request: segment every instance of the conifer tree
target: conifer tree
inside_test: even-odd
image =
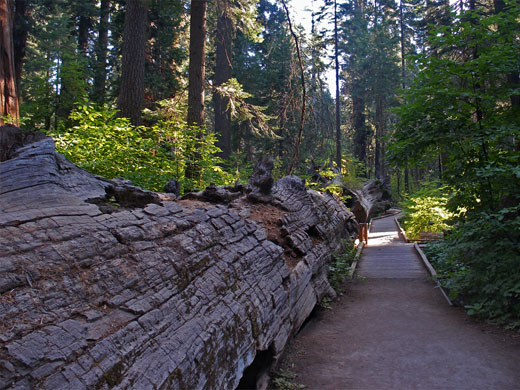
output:
[[[145,51],[147,34],[147,9],[143,0],[126,0],[126,7],[123,39],[121,80],[118,101],[118,107],[122,116],[130,118],[133,125],[141,125],[141,114],[144,104]]]

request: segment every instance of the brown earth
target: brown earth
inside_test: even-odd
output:
[[[296,374],[296,382],[312,390],[375,389],[520,389],[520,335],[478,322],[467,316],[460,308],[450,307],[425,272],[419,266],[419,260],[410,246],[399,241],[391,218],[376,221],[369,239],[369,245],[361,260],[359,272],[362,277],[349,283],[345,294],[327,310],[322,310],[300,333],[282,363],[282,367]]]

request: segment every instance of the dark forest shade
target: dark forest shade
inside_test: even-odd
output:
[[[228,0],[216,2],[218,17],[217,22],[216,53],[215,86],[219,86],[226,82],[231,78],[232,72],[232,23],[228,14],[230,5]],[[218,146],[222,151],[221,156],[225,159],[229,159],[231,152],[231,121],[230,114],[228,110],[229,99],[215,92],[214,98],[215,120],[215,131],[220,134],[218,142]]]
[[[207,2],[204,0],[192,0],[190,14],[190,37],[189,60],[188,108],[187,117],[187,124],[190,126],[197,126],[202,127],[204,124],[204,93],[205,71],[205,49],[206,27],[206,18]],[[201,174],[200,168],[194,163],[190,161],[186,166],[185,175],[186,179],[197,181]]]
[[[14,53],[16,84],[17,88],[19,88],[23,65],[27,46],[28,30],[30,9],[27,0],[15,0],[15,10],[13,31]]]

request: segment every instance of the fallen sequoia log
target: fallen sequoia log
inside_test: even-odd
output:
[[[29,389],[222,389],[265,387],[266,371],[282,352],[290,336],[296,332],[323,296],[333,293],[327,280],[327,263],[342,241],[357,233],[357,224],[349,210],[333,196],[306,190],[301,180],[295,177],[283,178],[272,185],[270,202],[252,203],[245,194],[216,203],[198,200],[176,200],[137,188],[124,181],[110,181],[83,171],[55,152],[53,141],[47,138],[10,152],[10,159],[0,164],[0,388]]]
[[[385,183],[378,179],[374,179],[365,183],[361,190],[348,190],[349,194],[351,197],[347,204],[359,223],[368,223],[370,219],[387,210],[391,207],[391,196],[386,187]]]

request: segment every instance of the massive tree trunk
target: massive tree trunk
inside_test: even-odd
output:
[[[1,30],[0,43],[0,116],[3,117],[9,116],[13,124],[18,125],[19,112],[18,103],[18,99],[16,83],[16,77],[14,53],[13,34],[13,24],[14,18],[13,11],[14,9],[12,0],[4,0],[0,2],[0,26]],[[4,125],[4,120],[0,118],[0,124]]]
[[[187,122],[189,126],[197,126],[202,127],[204,124],[204,100],[205,90],[204,86],[205,78],[205,50],[206,28],[206,20],[207,0],[192,0],[190,12],[190,37],[189,58],[188,103]],[[201,170],[196,161],[189,161],[186,167],[185,176],[192,184],[187,186],[194,187],[196,183],[200,181]],[[195,160],[201,158],[196,152]]]
[[[391,207],[391,195],[387,188],[387,183],[377,179],[367,181],[361,190],[349,190],[351,196],[347,204],[359,223],[366,223],[370,222],[370,219],[387,210]]]
[[[216,3],[218,15],[217,26],[216,53],[215,86],[219,86],[226,82],[231,78],[232,72],[232,22],[229,15],[231,5],[229,0],[223,0]],[[225,159],[229,159],[231,152],[231,120],[230,113],[228,109],[229,99],[217,93],[214,94],[215,116],[215,131],[220,134],[217,145],[222,151],[221,156]]]
[[[145,52],[147,19],[147,10],[144,4],[144,0],[127,0],[124,27],[122,57],[122,69],[119,96],[118,99],[118,106],[122,116],[130,118],[132,124],[137,125],[141,125],[141,112],[143,108],[144,96]]]
[[[93,85],[93,99],[99,103],[103,103],[105,95],[107,73],[106,66],[108,51],[108,38],[109,26],[110,8],[111,4],[110,0],[101,0],[98,33],[98,37],[95,48],[96,60]]]
[[[306,189],[302,180],[292,177],[281,179],[270,187],[271,202],[251,203],[245,195],[226,205],[203,201],[161,199],[161,195],[141,190],[118,181],[102,179],[76,167],[54,151],[52,139],[45,139],[15,151],[0,167],[0,309],[2,330],[0,340],[0,388],[35,389],[229,389],[256,388],[261,377],[282,354],[285,346],[323,297],[334,293],[327,280],[328,264],[357,231],[357,225],[351,212],[333,194],[322,194]]]

